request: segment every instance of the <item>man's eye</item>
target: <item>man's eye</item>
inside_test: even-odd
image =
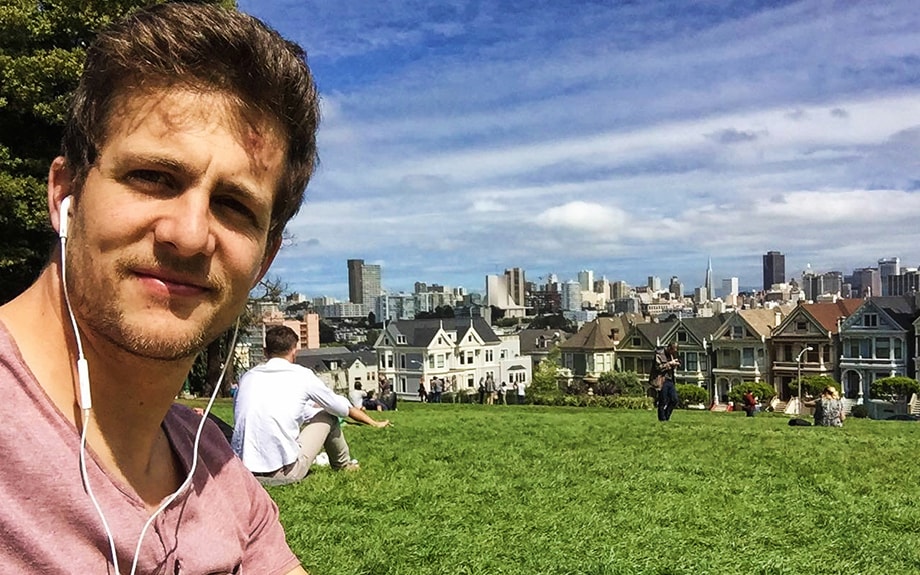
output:
[[[216,203],[220,208],[236,217],[243,218],[249,223],[258,227],[258,219],[254,213],[242,202],[232,197],[217,198]]]
[[[129,173],[129,177],[133,180],[145,184],[149,184],[161,186],[173,186],[174,180],[169,174],[154,170],[135,170]]]

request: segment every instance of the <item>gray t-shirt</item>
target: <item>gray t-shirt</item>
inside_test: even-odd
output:
[[[79,435],[74,425],[57,410],[24,362],[7,329],[0,322],[0,390],[3,394],[0,445],[4,465],[0,466],[0,535],[0,574],[47,573],[111,573],[109,544],[100,520],[83,487],[79,467]],[[286,543],[275,503],[235,456],[217,426],[208,421],[202,436],[194,484],[155,520],[144,537],[137,573],[193,574],[236,573],[284,574],[300,565]],[[87,467],[91,485],[114,535],[121,573],[129,573],[140,531],[150,515],[133,489],[98,466],[88,449]],[[185,407],[172,406],[162,426],[185,474],[189,468],[195,432],[201,418]]]

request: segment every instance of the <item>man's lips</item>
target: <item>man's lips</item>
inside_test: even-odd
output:
[[[173,296],[199,296],[212,290],[207,281],[176,274],[163,270],[135,270],[134,274],[146,288],[156,293]]]

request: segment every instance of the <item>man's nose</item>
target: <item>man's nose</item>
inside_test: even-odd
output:
[[[158,242],[169,245],[178,256],[189,257],[202,254],[210,255],[216,247],[216,239],[212,230],[213,218],[210,207],[210,194],[199,190],[187,192],[165,201],[164,212],[158,220],[155,230],[155,237]]]

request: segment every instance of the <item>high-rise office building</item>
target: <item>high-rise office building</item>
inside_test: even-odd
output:
[[[736,277],[722,279],[721,297],[727,301],[730,296],[737,296],[739,292],[739,279]]]
[[[763,257],[763,288],[765,291],[770,290],[773,285],[785,283],[785,257],[780,251],[768,251]]]
[[[671,276],[669,284],[669,292],[677,299],[682,299],[684,296],[684,287],[682,283],[677,276]]]
[[[578,281],[581,286],[581,291],[592,291],[594,282],[594,275],[593,270],[583,270],[578,273]]]
[[[883,292],[879,270],[875,268],[860,268],[854,270],[851,280],[853,291],[853,296],[859,298],[881,295]]]
[[[525,290],[526,284],[525,273],[523,269],[515,267],[515,268],[506,269],[504,272],[508,282],[508,291],[515,304],[519,306],[526,306],[525,295]]]
[[[364,260],[350,259],[347,263],[348,270],[349,302],[363,304],[368,312],[375,309],[376,299],[382,294],[381,281],[381,269],[380,265],[365,264]]]
[[[660,277],[656,276],[648,276],[647,281],[647,286],[650,291],[656,293],[661,291],[661,282]]]
[[[878,260],[878,267],[882,292],[880,295],[892,295],[887,287],[891,284],[887,277],[901,274],[900,273],[900,261],[898,257],[894,257],[890,258],[883,258]]]

